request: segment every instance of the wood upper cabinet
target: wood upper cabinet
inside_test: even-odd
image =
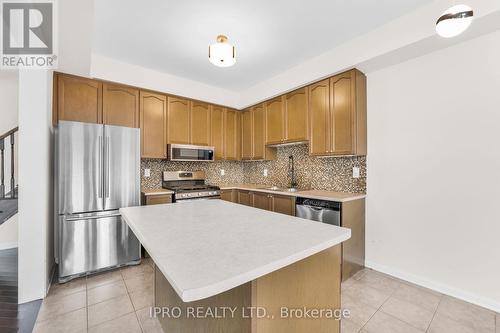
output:
[[[294,142],[305,141],[309,139],[308,132],[308,99],[307,88],[302,88],[285,95],[285,141],[290,142]]]
[[[277,195],[273,194],[272,196],[271,194],[271,207],[270,209],[274,212],[280,213],[288,215],[295,216],[295,197],[283,195]]]
[[[215,159],[220,160],[224,158],[224,108],[219,106],[212,106],[210,112],[211,116],[210,117],[210,137],[211,135],[210,145],[214,146],[215,152]]]
[[[265,141],[265,112],[264,108],[262,104],[255,106],[251,109],[252,117],[252,129],[253,137],[252,141],[253,153],[252,158],[256,160],[263,160],[267,158],[266,154]]]
[[[272,196],[267,193],[261,192],[253,192],[253,207],[266,210],[271,210],[271,200]]]
[[[268,160],[276,158],[276,148],[265,147],[265,126],[266,122],[264,105],[261,104],[241,112],[241,159],[246,160]]]
[[[252,113],[250,109],[246,109],[241,112],[241,160],[251,160],[253,157],[253,135],[252,126],[253,128],[252,119]]]
[[[241,142],[240,129],[240,112],[233,109],[225,109],[224,116],[224,159],[229,160],[238,160],[240,157],[240,146]]]
[[[283,96],[276,98],[271,100],[265,103],[266,121],[266,144],[276,144],[284,142],[284,109]]]
[[[119,85],[104,83],[103,86],[103,124],[136,128],[140,127],[139,110],[139,91],[136,89],[126,87]]]
[[[338,154],[350,154],[354,152],[354,112],[354,80],[350,72],[338,75],[330,79],[330,103],[331,113],[330,117],[332,131],[331,132],[331,152]]]
[[[168,127],[167,130],[167,143],[188,144],[190,143],[190,103],[188,100],[174,97],[168,97],[167,120]],[[206,123],[205,126],[209,126]]]
[[[190,143],[195,145],[199,145],[206,146],[210,145],[210,121],[211,117],[210,112],[210,105],[206,103],[193,101],[191,102],[190,117]]]
[[[311,155],[322,155],[327,154],[330,150],[330,142],[331,144],[329,129],[330,131],[330,82],[328,79],[316,83],[308,87],[309,93],[309,110],[310,142],[309,146]]]
[[[335,76],[330,79],[330,89],[331,125],[332,129],[331,138],[331,152],[336,155],[365,155],[367,142],[366,134],[366,78],[364,74],[357,70],[353,70]]]
[[[167,156],[166,138],[167,116],[167,97],[164,95],[140,91],[140,117],[141,139],[141,156],[144,158],[166,158]]]
[[[366,155],[366,76],[357,70],[351,70],[315,84],[309,87],[309,109],[310,131],[310,155]]]
[[[58,120],[73,121],[91,123],[102,123],[102,83],[89,79],[63,75],[57,75],[57,116]]]

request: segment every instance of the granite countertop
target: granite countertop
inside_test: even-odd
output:
[[[159,205],[124,208],[120,209],[123,218],[152,258],[158,268],[184,302],[196,301],[216,295],[246,283],[346,241],[352,234],[348,229],[254,208],[220,200],[202,200],[200,201],[188,201],[166,205]]]
[[[367,196],[365,194],[353,193],[339,192],[320,190],[300,190],[296,192],[277,191],[273,190],[265,189],[271,187],[270,185],[248,184],[233,184],[231,185],[226,185],[220,186],[222,190],[237,189],[244,190],[248,190],[290,196],[324,200],[340,202],[344,202],[356,200],[365,198]]]

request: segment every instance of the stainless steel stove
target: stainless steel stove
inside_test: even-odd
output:
[[[174,191],[174,201],[198,200],[203,199],[220,199],[220,187],[205,184],[205,171],[164,171],[162,178],[162,187]]]

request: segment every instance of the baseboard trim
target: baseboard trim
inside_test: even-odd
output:
[[[7,243],[0,243],[0,250],[4,250],[9,249],[16,248],[18,247],[18,243],[16,242],[9,242]]]
[[[372,269],[412,283],[438,292],[449,296],[454,297],[473,304],[486,308],[495,312],[500,313],[500,303],[492,299],[481,296],[455,288],[450,287],[423,277],[405,272],[380,264],[367,260],[365,262],[365,266]]]
[[[45,295],[44,299],[48,294],[52,285],[52,282],[55,281],[56,275],[56,264],[53,264],[51,268],[51,272],[49,276],[50,277],[47,282]]]

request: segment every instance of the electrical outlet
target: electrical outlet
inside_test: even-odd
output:
[[[148,178],[149,177],[151,176],[150,169],[145,169],[144,172],[144,177]]]
[[[223,176],[225,175],[225,170],[224,169],[220,169],[220,175]]]
[[[268,175],[268,169],[264,169],[263,172],[264,177],[267,177]]]
[[[355,166],[354,168],[353,166],[353,178],[359,178],[360,176],[360,168]]]

